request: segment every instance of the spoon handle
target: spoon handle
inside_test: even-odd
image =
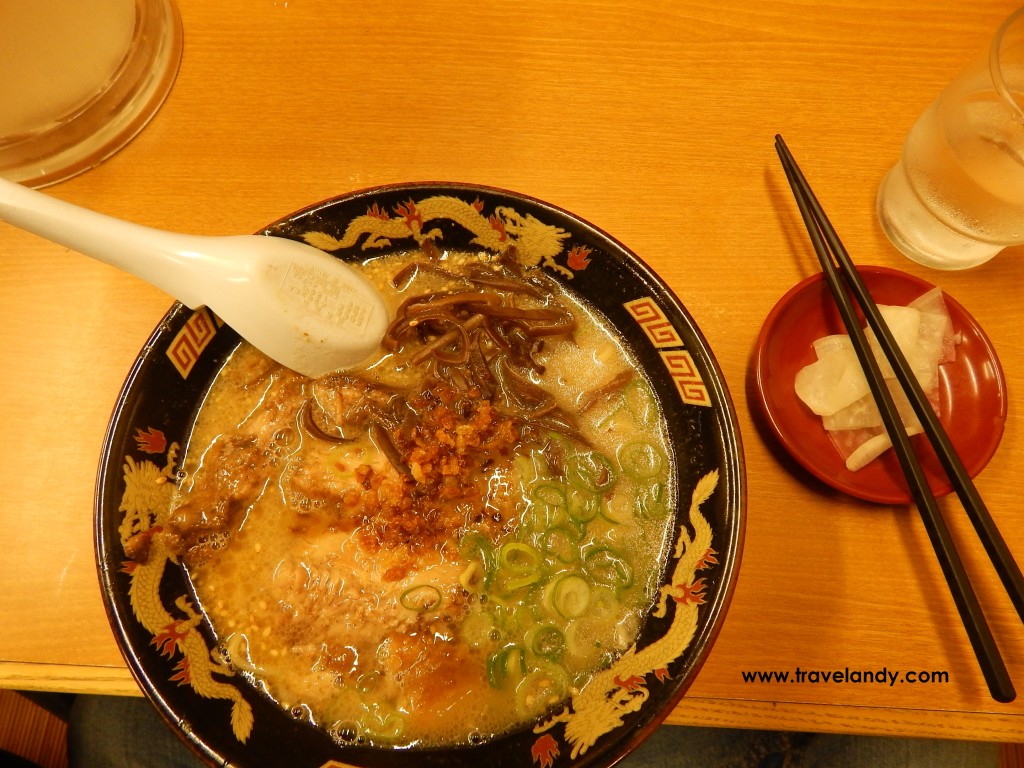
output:
[[[227,251],[210,245],[218,238],[172,233],[121,220],[89,210],[0,178],[0,219],[25,230],[134,275],[161,289],[193,309],[207,301],[203,288],[212,277],[229,280],[244,276],[245,266],[227,257]]]

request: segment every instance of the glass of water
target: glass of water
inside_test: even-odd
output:
[[[1024,7],[1009,17],[1001,26],[986,53],[951,83],[916,121],[905,141],[902,157],[882,182],[877,199],[877,212],[882,229],[899,250],[917,263],[939,269],[964,269],[985,263],[1005,247],[1024,243]]]
[[[182,51],[181,19],[173,0],[0,0],[0,131],[0,176],[35,187],[53,184],[95,166],[125,145],[146,125],[165,100],[177,73]]]

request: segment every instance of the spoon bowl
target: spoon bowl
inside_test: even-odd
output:
[[[57,199],[0,178],[0,219],[139,277],[166,292],[190,308],[206,306],[254,346],[279,363],[306,376],[315,377],[360,363],[377,349],[389,322],[388,310],[376,289],[352,266],[312,246],[288,238],[258,235],[202,236],[168,232],[113,218]]]

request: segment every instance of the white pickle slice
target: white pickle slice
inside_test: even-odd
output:
[[[813,346],[817,359],[797,372],[794,383],[796,394],[811,411],[822,418],[822,422],[850,470],[857,472],[891,447],[891,442],[885,432],[881,416],[851,341],[845,333],[815,339]],[[906,306],[878,305],[881,315],[933,408],[939,412],[939,366],[955,360],[955,336],[940,288],[933,288]],[[865,328],[868,341],[909,435],[922,432],[920,423],[881,349],[873,331]]]

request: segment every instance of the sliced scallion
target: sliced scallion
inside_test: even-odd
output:
[[[527,641],[530,651],[536,655],[547,658],[556,660],[561,657],[565,649],[565,640],[564,633],[555,626],[548,624],[535,626],[527,635]]]
[[[541,483],[534,487],[530,494],[531,499],[536,503],[556,507],[565,507],[566,495],[564,489],[558,485],[553,483]]]
[[[499,551],[499,562],[502,567],[517,573],[524,573],[538,570],[542,562],[542,558],[538,550],[528,544],[517,542],[509,542],[502,545]]]
[[[579,617],[586,611],[590,601],[590,586],[586,579],[576,574],[567,574],[556,580],[550,587],[550,602],[555,611],[564,618],[570,619]]]
[[[482,589],[485,576],[482,564],[477,560],[472,560],[466,567],[459,576],[460,585],[468,592],[478,592]]]
[[[624,589],[630,587],[633,583],[633,568],[623,554],[609,547],[600,547],[591,550],[584,556],[584,566],[589,576],[596,582],[617,589]]]
[[[610,489],[616,481],[616,473],[612,462],[604,455],[596,451],[585,451],[572,455],[567,462],[567,472],[570,483],[579,488],[593,492],[604,491]]]
[[[540,581],[541,575],[539,571],[525,574],[519,577],[506,580],[505,587],[508,591],[512,592],[536,584]]]
[[[600,510],[601,499],[598,493],[590,491],[574,489],[567,497],[569,517],[573,520],[582,523],[590,522],[597,516]]]
[[[569,681],[566,671],[556,664],[544,664],[525,676],[516,688],[516,705],[520,716],[533,717],[540,715],[560,703],[568,695]]]
[[[618,461],[623,473],[632,478],[640,480],[646,480],[656,477],[662,473],[666,464],[666,460],[661,450],[650,443],[645,441],[636,441],[620,447],[617,453]]]
[[[479,531],[472,531],[462,537],[459,543],[459,552],[464,560],[469,561],[477,560],[481,564],[483,571],[482,587],[485,589],[490,586],[497,569],[497,554],[491,541]]]
[[[641,516],[657,518],[664,517],[670,511],[670,503],[668,491],[665,483],[658,482],[638,494],[636,502],[637,513]]]
[[[491,687],[500,689],[505,687],[508,683],[517,684],[527,672],[526,655],[522,647],[515,645],[510,645],[500,650],[488,658],[487,662],[488,680]]]
[[[441,591],[433,585],[423,584],[414,586],[404,591],[400,597],[400,604],[407,609],[420,613],[438,608],[442,601]]]
[[[541,547],[545,553],[564,563],[571,563],[579,559],[579,543],[583,533],[574,526],[565,525],[552,528],[543,533],[540,540]]]

